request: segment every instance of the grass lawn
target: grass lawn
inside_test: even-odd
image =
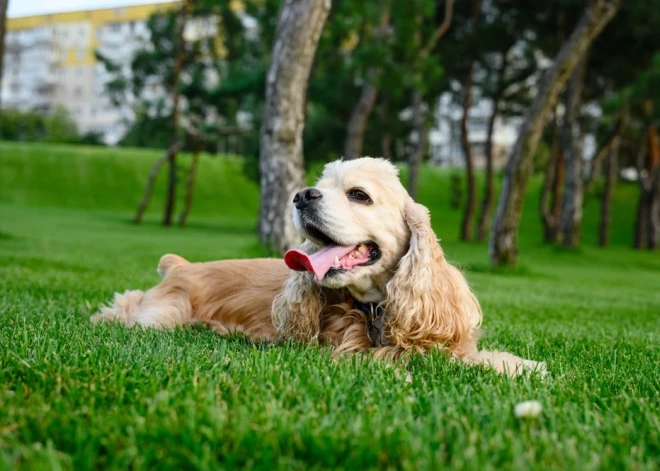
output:
[[[488,269],[486,244],[456,242],[460,212],[448,207],[448,172],[425,171],[420,201],[431,208],[435,227],[449,258],[464,268],[485,310],[483,347],[503,349],[548,364],[550,379],[528,378],[509,379],[495,373],[454,363],[438,355],[415,358],[404,371],[352,357],[334,362],[325,348],[253,345],[242,338],[224,338],[197,328],[168,332],[129,330],[116,326],[92,326],[87,318],[117,290],[150,287],[157,282],[156,265],[162,253],[176,252],[194,261],[263,255],[254,234],[259,189],[241,175],[238,159],[203,158],[195,206],[188,229],[162,228],[157,224],[162,206],[162,180],[144,226],[129,223],[150,165],[159,152],[0,143],[0,469],[370,469],[609,469],[657,470],[660,465],[660,255],[629,250],[637,191],[633,185],[617,188],[612,248],[595,248],[598,205],[595,196],[587,198],[583,249],[568,251],[542,245],[536,207],[539,181],[532,182],[521,231],[521,266],[504,271]],[[544,410],[536,420],[514,418],[513,408],[519,401],[540,400]]]

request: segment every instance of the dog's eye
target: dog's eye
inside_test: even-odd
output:
[[[372,201],[368,194],[361,190],[356,188],[348,191],[347,196],[349,200],[357,202],[364,204],[372,204]]]

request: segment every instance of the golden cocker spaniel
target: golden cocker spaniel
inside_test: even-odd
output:
[[[407,352],[424,352],[434,349],[444,349],[452,356],[472,364],[485,364],[512,375],[529,369],[545,373],[545,364],[523,359],[508,353],[478,350],[477,346],[482,318],[481,308],[462,273],[447,262],[431,226],[428,209],[414,202],[400,182],[397,168],[385,159],[366,158],[327,164],[315,187],[304,189],[295,195],[293,215],[296,228],[306,239],[299,249],[290,251],[281,259],[228,260],[204,263],[191,263],[176,255],[163,255],[157,269],[164,279],[151,290],[116,293],[112,305],[102,307],[92,320],[162,328],[201,322],[220,334],[240,332],[252,339],[269,341],[289,339],[330,345],[336,354],[369,350],[376,357],[396,358]]]

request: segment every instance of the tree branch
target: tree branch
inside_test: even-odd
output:
[[[451,25],[453,17],[453,8],[454,0],[445,0],[445,9],[443,21],[434,33],[420,53],[420,57],[424,58],[429,55],[437,43],[446,33],[449,29]]]

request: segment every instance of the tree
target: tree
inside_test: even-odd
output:
[[[551,146],[550,159],[546,166],[543,186],[541,191],[540,202],[540,207],[541,219],[544,230],[543,240],[547,243],[552,243],[556,241],[559,224],[560,213],[562,205],[562,192],[564,184],[564,160],[561,147],[559,141],[559,128],[557,114],[557,109],[554,110],[551,128]]]
[[[186,187],[184,207],[183,208],[179,215],[178,224],[180,227],[184,227],[188,216],[191,210],[194,196],[194,190],[196,179],[201,143],[201,139],[199,135],[192,136],[194,143],[194,147],[192,159],[186,183]]]
[[[660,243],[660,144],[658,138],[656,126],[652,118],[653,103],[649,100],[645,104],[645,113],[649,117],[638,156],[637,170],[640,189],[640,196],[638,205],[634,246],[638,249],[647,248],[653,250],[657,249]]]
[[[266,96],[260,138],[260,165],[261,195],[259,233],[262,243],[272,250],[283,252],[297,245],[301,241],[291,219],[293,194],[305,185],[305,174],[303,160],[302,137],[305,119],[305,106],[307,85],[318,42],[330,10],[331,0],[283,0],[279,11],[271,61],[266,80]]]
[[[5,47],[6,18],[6,14],[8,6],[8,0],[0,0],[0,89],[1,89],[3,73],[3,63]],[[0,100],[0,109],[2,108],[2,104]]]
[[[602,196],[599,228],[598,245],[604,247],[609,245],[610,228],[612,220],[611,211],[611,206],[614,186],[617,181],[618,158],[619,146],[621,137],[618,133],[607,150],[607,155],[605,177],[605,182]]]
[[[565,97],[574,101],[573,106],[565,104],[559,165],[565,163],[565,178],[560,222],[556,239],[567,247],[576,247],[579,243],[581,235],[583,200],[589,196],[589,190],[594,179],[600,175],[604,161],[611,153],[611,147],[616,144],[624,126],[621,108],[611,109],[608,116],[599,116],[590,110],[608,108],[607,100],[646,70],[652,58],[652,51],[656,51],[660,45],[656,32],[660,21],[660,16],[655,11],[655,3],[647,0],[623,3],[621,8],[604,33],[598,36],[589,50],[588,64],[586,58],[582,61],[585,72],[580,74],[581,81],[571,80],[570,84],[580,89],[580,93]],[[595,129],[609,127],[599,149],[589,161],[580,146],[587,133],[593,133]],[[560,3],[559,8],[559,31],[563,30],[567,17],[576,17],[571,11],[576,6],[571,3]],[[634,52],[630,50],[630,44],[635,44]],[[611,122],[602,126],[611,116]],[[569,85],[569,92],[576,88]]]
[[[190,0],[183,0],[177,28],[176,42],[174,46],[176,49],[176,55],[171,87],[171,114],[170,118],[175,132],[172,138],[170,150],[168,153],[168,180],[166,200],[163,217],[163,226],[170,226],[172,223],[176,194],[177,172],[176,160],[177,152],[173,148],[177,143],[176,131],[179,127],[179,103],[180,99],[179,84],[184,63],[186,56],[184,33],[190,9]]]
[[[476,0],[456,4],[452,29],[444,41],[441,55],[447,81],[447,87],[456,105],[462,106],[462,118],[460,122],[460,140],[465,160],[466,198],[460,229],[461,240],[469,240],[473,235],[472,227],[476,219],[477,225],[474,235],[479,240],[484,240],[487,235],[491,217],[494,196],[495,154],[494,137],[498,118],[518,117],[529,100],[529,79],[539,67],[533,53],[537,48],[533,40],[534,23],[529,17],[541,16],[546,5],[530,7],[530,3],[517,0]],[[487,119],[485,146],[486,176],[482,198],[477,219],[477,193],[473,157],[475,143],[472,135],[469,117],[474,107],[480,110],[490,108]]]
[[[495,74],[494,92],[491,97],[491,113],[488,119],[486,143],[486,170],[484,190],[484,194],[481,205],[477,226],[476,239],[484,242],[491,217],[494,195],[494,170],[493,139],[496,121],[499,115],[502,101],[505,90],[505,80],[508,64],[508,56],[512,45],[505,47],[503,51],[499,54],[499,65]]]
[[[363,152],[364,138],[368,120],[374,108],[378,94],[378,88],[377,79],[382,69],[377,65],[371,65],[367,70],[359,98],[352,111],[347,130],[347,134],[344,152],[344,158],[349,159],[354,159],[362,156]],[[379,24],[373,35],[373,41],[379,43],[383,42],[387,34],[390,24],[391,11],[388,3],[383,8]]]
[[[428,131],[426,124],[427,120],[423,111],[424,95],[430,91],[429,85],[423,83],[424,72],[429,69],[429,60],[433,59],[432,54],[438,42],[447,32],[452,25],[454,0],[444,0],[444,12],[441,20],[434,29],[428,38],[424,41],[421,35],[423,31],[421,17],[418,16],[419,25],[414,35],[414,42],[418,52],[413,56],[412,93],[411,103],[413,128],[416,138],[415,146],[409,156],[408,191],[412,198],[417,199],[417,194],[420,169],[425,151]]]
[[[466,176],[466,186],[467,196],[463,214],[463,219],[461,224],[460,241],[469,241],[472,236],[472,226],[476,204],[476,186],[472,153],[472,149],[468,133],[468,118],[470,109],[472,105],[472,99],[475,63],[475,57],[470,57],[466,75],[463,85],[463,111],[461,121],[461,143],[465,162]],[[472,0],[472,23],[471,28],[475,36],[481,11],[481,0]]]
[[[592,42],[613,17],[620,6],[621,0],[597,0],[590,3],[572,34],[562,47],[550,68],[545,72],[537,91],[537,95],[527,113],[505,170],[501,193],[496,215],[493,221],[489,246],[490,261],[495,265],[512,264],[517,261],[517,235],[523,201],[528,180],[532,170],[533,157],[536,150],[549,112],[554,108],[559,94],[578,63],[582,60]]]
[[[581,108],[582,92],[586,71],[586,58],[583,58],[576,67],[568,84],[565,95],[563,124],[560,141],[565,167],[565,182],[560,221],[559,240],[567,247],[577,247],[580,241],[583,199],[584,194],[583,189],[584,158],[583,154],[581,125],[578,114]]]
[[[151,199],[155,179],[162,168],[168,168],[168,183],[163,218],[164,226],[173,223],[180,165],[177,161],[177,154],[184,148],[192,151],[186,187],[186,202],[191,204],[199,149],[215,149],[220,136],[233,132],[243,134],[246,130],[236,125],[236,116],[243,106],[242,100],[251,94],[263,95],[263,73],[259,63],[262,53],[260,39],[247,34],[247,28],[240,19],[243,12],[232,2],[216,2],[212,0],[185,0],[180,9],[160,12],[151,16],[147,22],[148,37],[138,45],[129,64],[117,64],[105,57],[103,51],[97,51],[97,57],[104,66],[109,77],[105,87],[112,103],[123,111],[130,127],[121,144],[167,148],[163,157],[156,161],[148,177],[144,193],[136,211],[134,220],[139,224]],[[261,18],[261,9],[254,7],[253,2],[247,2],[240,7],[250,8],[255,17]],[[179,224],[184,223],[191,207],[186,206],[179,217]],[[264,27],[263,37],[268,40],[268,28]]]

